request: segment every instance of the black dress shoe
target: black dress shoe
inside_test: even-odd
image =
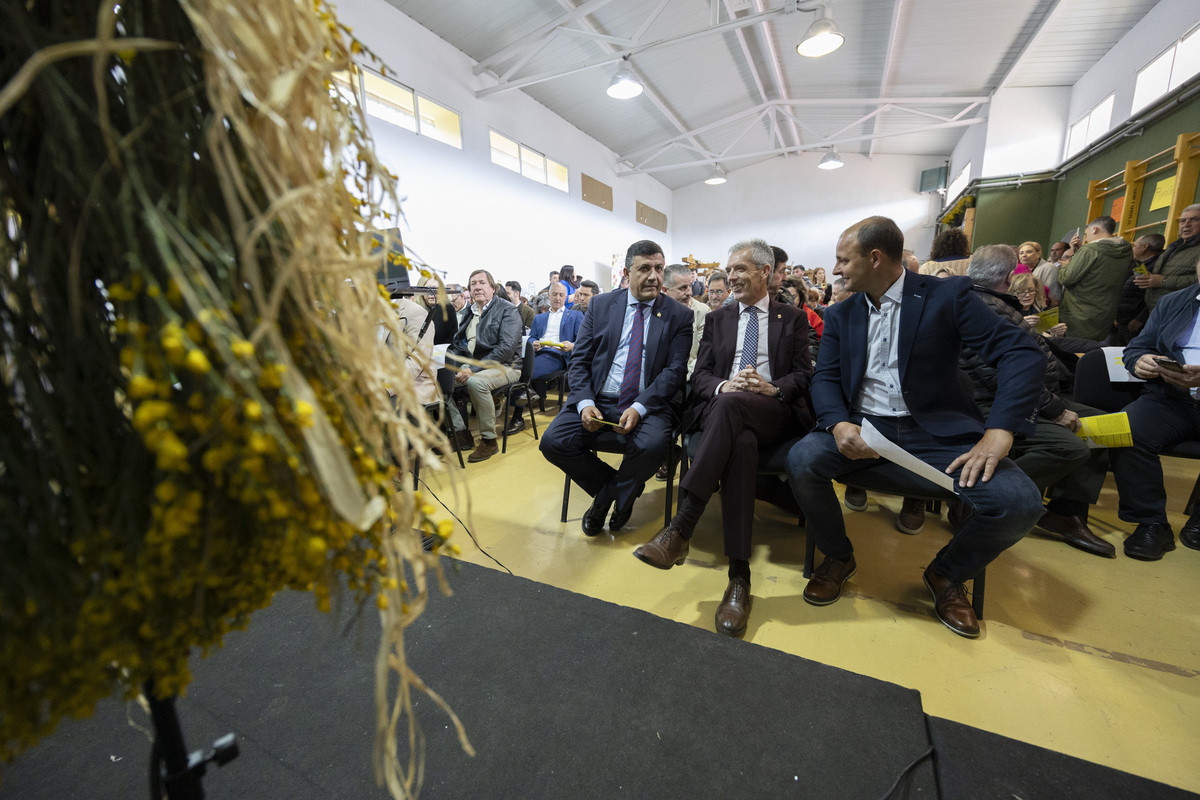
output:
[[[717,632],[730,637],[741,638],[745,633],[751,609],[752,601],[749,582],[740,577],[734,577],[730,581],[715,615],[715,624]]]
[[[506,431],[507,435],[513,435],[525,430],[526,424],[523,418],[519,416],[508,424]]]
[[[1200,511],[1190,517],[1188,521],[1181,529],[1179,533],[1179,541],[1185,546],[1191,549],[1200,550]]]
[[[850,510],[858,512],[865,511],[867,507],[867,494],[865,489],[859,487],[847,486],[844,495],[844,504]]]
[[[604,521],[612,501],[607,498],[607,487],[597,494],[588,510],[584,514],[582,520],[582,529],[586,536],[593,537],[601,533],[604,528]]]
[[[1165,523],[1156,523],[1152,524],[1138,524],[1134,532],[1124,541],[1124,552],[1126,556],[1139,560],[1151,561],[1161,559],[1164,553],[1176,549],[1174,535],[1169,525]]]
[[[618,508],[614,508],[612,515],[609,521],[609,530],[615,532],[621,530],[629,520],[632,514],[633,506],[644,491],[644,485],[639,487],[628,507],[624,509]]]

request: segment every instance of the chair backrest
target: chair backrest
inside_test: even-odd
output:
[[[452,397],[455,386],[455,377],[456,371],[448,368],[438,368],[436,378],[439,389],[443,398],[448,398]]]
[[[1103,350],[1095,350],[1084,354],[1079,360],[1076,368],[1074,398],[1076,402],[1111,413],[1118,412],[1141,394],[1143,383],[1113,383],[1109,378],[1106,355]]]
[[[530,336],[526,342],[520,375],[518,382],[524,384],[528,384],[533,374],[535,357],[534,340]]]

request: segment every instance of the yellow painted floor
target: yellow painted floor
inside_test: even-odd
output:
[[[1200,791],[1200,552],[1180,546],[1159,562],[1142,563],[1120,554],[1125,525],[1116,518],[1117,497],[1111,476],[1091,519],[1092,530],[1118,546],[1117,560],[1096,558],[1034,533],[1005,553],[989,568],[983,635],[973,642],[951,633],[936,619],[920,573],[949,537],[946,521],[928,515],[923,533],[907,537],[892,527],[901,498],[871,495],[866,512],[845,512],[859,565],[841,601],[821,609],[802,602],[804,537],[793,516],[760,501],[757,508],[752,590],[754,605],[745,640],[919,690],[926,712],[1193,791]],[[688,562],[667,572],[654,569],[631,556],[635,547],[651,538],[662,525],[666,484],[651,480],[623,532],[585,538],[579,524],[591,498],[573,486],[567,523],[559,522],[564,476],[541,457],[530,429],[509,438],[508,452],[460,471],[455,460],[450,474],[422,470],[430,488],[469,524],[483,552],[459,529],[454,535],[463,560],[495,568],[491,555],[517,575],[709,630],[727,580],[717,501],[711,503],[694,536]],[[1199,462],[1165,458],[1170,520],[1176,531],[1186,521],[1183,511]],[[542,432],[555,410],[537,417]]]

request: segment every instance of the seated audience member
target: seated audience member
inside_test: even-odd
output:
[[[823,317],[825,305],[822,301],[822,293],[819,289],[813,288],[809,288],[806,293],[806,303],[807,307],[816,313],[818,317]]]
[[[1021,264],[1028,268],[1038,279],[1046,289],[1049,300],[1049,305],[1055,305],[1060,301],[1062,292],[1058,277],[1059,264],[1044,259],[1041,245],[1036,242],[1029,241],[1021,244],[1018,250],[1018,255]]]
[[[479,423],[480,442],[467,460],[473,463],[485,460],[499,451],[496,445],[496,410],[492,392],[515,382],[519,378],[522,359],[521,344],[523,330],[517,309],[498,288],[490,273],[485,270],[475,270],[469,277],[468,287],[473,303],[465,309],[465,316],[446,354],[446,367],[458,366],[455,383],[465,386]],[[471,439],[465,422],[452,402],[451,415],[457,435]],[[463,358],[500,362],[498,366],[490,367],[462,362]]]
[[[1146,303],[1146,290],[1138,286],[1138,279],[1147,277],[1136,271],[1139,266],[1147,272],[1152,273],[1157,260],[1161,255],[1165,246],[1165,237],[1161,234],[1146,234],[1135,239],[1132,246],[1135,271],[1130,274],[1123,285],[1117,313],[1117,327],[1118,343],[1126,346],[1143,326],[1150,310]]]
[[[433,330],[433,341],[434,345],[448,344],[452,341],[458,326],[457,310],[450,297],[456,296],[451,294],[444,303],[439,303],[436,294],[422,294],[422,300],[427,309],[427,318]],[[435,282],[430,279],[422,278],[418,285],[424,287]]]
[[[437,383],[433,372],[436,368],[431,362],[435,331],[427,308],[423,308],[406,297],[398,297],[390,300],[396,312],[400,327],[412,343],[405,343],[405,364],[417,401],[423,405],[437,402]],[[386,347],[395,350],[401,345],[386,325],[379,324],[379,341]],[[396,393],[389,388],[389,396],[395,397]]]
[[[1060,241],[1051,245],[1049,253],[1049,261],[1054,264],[1060,264],[1063,259],[1063,255],[1070,249],[1070,245],[1064,241]]]
[[[527,331],[530,327],[535,316],[533,308],[527,304],[521,294],[521,286],[519,282],[515,281],[508,281],[505,285],[507,297],[517,309],[520,315],[523,325],[523,329]]]
[[[1135,285],[1145,290],[1145,301],[1148,310],[1152,310],[1160,299],[1167,294],[1197,283],[1195,264],[1200,255],[1200,204],[1192,204],[1182,210],[1179,220],[1179,235],[1154,262],[1147,276],[1135,275]]]
[[[600,293],[599,285],[594,282],[589,280],[583,280],[580,284],[573,298],[574,302],[573,309],[585,314],[591,298]]]
[[[539,290],[538,294],[548,294],[550,287],[560,281],[560,274],[558,270],[551,270],[549,273],[549,282],[547,286]]]
[[[619,282],[618,289],[629,289],[629,284],[630,278],[627,274],[623,272]]]
[[[708,276],[707,293],[709,310],[715,310],[721,306],[729,296],[728,292],[727,277],[723,271],[715,270]]]
[[[549,291],[537,294],[531,303],[535,313],[535,319],[538,314],[546,313],[550,310]]]
[[[806,269],[801,265],[796,265],[790,268],[790,277],[803,281],[806,276]]]
[[[1033,273],[1021,273],[1012,275],[1008,293],[1017,299],[1020,306],[1019,310],[1025,322],[1036,328],[1040,321],[1040,314],[1048,308],[1047,293],[1045,288]],[[1045,334],[1052,336],[1064,336],[1067,331],[1067,326],[1060,322],[1048,329]]]
[[[920,263],[914,251],[908,249],[902,250],[902,261],[905,268],[910,271],[920,273]]]
[[[615,505],[608,527],[615,532],[628,522],[636,498],[665,457],[672,422],[669,404],[685,384],[694,313],[661,292],[665,260],[660,246],[650,240],[640,240],[627,249],[624,272],[630,287],[592,297],[568,366],[569,398],[539,442],[543,455],[595,499],[581,520],[584,533],[592,537],[602,532],[609,508]],[[614,469],[589,449],[601,431],[613,430],[625,436],[625,449],[620,468]],[[601,420],[618,423],[616,428],[601,424]]]
[[[969,242],[965,233],[961,228],[948,228],[936,236],[931,247],[930,259],[921,265],[919,270],[920,274],[940,276],[939,270],[943,270],[952,275],[965,275],[970,256]]]
[[[689,268],[689,273],[688,278],[690,282],[690,292],[692,297],[699,299],[705,294],[706,288],[705,282],[701,280],[695,268]]]
[[[550,310],[535,317],[528,336],[534,341],[535,359],[530,382],[536,381],[552,373],[566,368],[583,320],[583,314],[576,310],[565,308],[566,296],[566,287],[561,282],[551,286],[549,294]],[[526,429],[522,410],[515,409],[507,431],[511,435]]]
[[[788,304],[797,307],[799,307],[804,304],[807,298],[807,294],[808,286],[806,282],[799,278],[789,276],[782,281],[780,291],[787,294],[789,298]]]
[[[468,288],[462,288],[453,298],[452,303],[454,307],[459,325],[461,324],[466,315],[466,310],[471,303],[470,292]]]
[[[830,304],[841,302],[851,297],[853,293],[846,290],[844,278],[836,277],[832,283],[833,290],[831,294]]]
[[[696,358],[704,327],[706,317],[709,312],[709,307],[692,297],[690,279],[691,271],[685,264],[671,264],[664,269],[663,292],[669,297],[689,308],[693,314],[692,343],[688,361],[687,376],[690,380],[696,362]]]
[[[1009,456],[1050,499],[1037,527],[1058,535],[1068,544],[1089,553],[1115,558],[1115,547],[1094,534],[1087,525],[1089,507],[1098,501],[1108,468],[1107,449],[1091,448],[1075,434],[1080,425],[1079,418],[1104,413],[1060,397],[1058,359],[1044,338],[1033,331],[1009,292],[1009,276],[1019,256],[1007,245],[990,245],[978,249],[972,256],[967,276],[975,283],[974,292],[999,316],[1024,327],[1043,350],[1047,366],[1034,434],[1015,440]],[[985,417],[989,415],[999,389],[997,370],[989,365],[969,346],[963,346],[959,365],[972,378],[976,401]],[[1026,273],[1012,278],[1013,289],[1021,280],[1037,282],[1033,275]]]
[[[729,582],[714,619],[718,633],[738,637],[745,633],[751,606],[749,564],[759,446],[781,442],[811,429],[812,418],[806,391],[812,368],[807,345],[807,321],[796,307],[769,300],[767,289],[774,266],[772,250],[762,239],[750,239],[731,246],[727,272],[736,303],[713,311],[707,321],[691,388],[699,402],[700,447],[680,485],[680,502],[677,514],[651,541],[635,550],[636,557],[663,570],[684,562],[696,524],[712,496],[720,488],[725,551],[729,561]]]
[[[776,262],[771,277],[768,288],[768,293],[771,297],[778,293],[787,274],[788,270],[788,254],[782,248],[775,246],[771,246]]]
[[[810,388],[817,427],[792,449],[787,464],[790,486],[807,520],[807,530],[825,557],[803,592],[807,603],[819,606],[834,603],[857,568],[832,480],[852,482],[857,475],[883,477],[897,487],[911,486],[914,495],[933,491],[932,483],[880,458],[859,433],[864,421],[914,455],[955,478],[959,495],[965,500],[963,516],[949,544],[940,551],[923,574],[939,619],[956,634],[975,638],[981,629],[964,586],[1006,549],[1021,539],[1044,515],[1038,487],[1006,456],[1016,434],[1032,433],[1045,370],[1045,356],[1027,332],[992,313],[973,291],[969,280],[952,277],[941,281],[906,271],[901,263],[903,234],[891,219],[871,216],[846,230],[838,241],[835,275],[844,277],[853,297],[830,307],[825,317],[826,333]],[[958,378],[960,345],[966,344],[997,371],[997,394],[986,422]]]
[[[1101,342],[1111,333],[1116,318],[1122,286],[1132,267],[1132,248],[1128,242],[1116,234],[1116,222],[1112,217],[1102,216],[1090,222],[1085,231],[1085,241],[1070,262],[1061,266],[1058,277],[1063,290],[1059,317],[1072,337]]]
[[[947,268],[943,267],[939,267],[934,274],[936,278],[945,278],[952,277],[955,275]]]
[[[825,269],[820,267],[812,269],[811,287],[816,289],[820,292],[822,305],[827,305],[831,295],[832,288],[827,279]]]
[[[1134,445],[1110,450],[1119,498],[1118,515],[1123,521],[1136,524],[1134,532],[1124,541],[1124,555],[1141,560],[1156,560],[1175,548],[1175,537],[1166,515],[1166,496],[1160,454],[1165,447],[1184,441],[1200,441],[1200,315],[1200,294],[1194,285],[1162,297],[1151,312],[1145,326],[1124,351],[1123,364],[1135,376],[1146,380],[1141,396],[1126,407]],[[1179,540],[1187,547],[1200,550],[1200,512],[1194,512],[1180,531]],[[1200,252],[1192,270],[1200,277]]]

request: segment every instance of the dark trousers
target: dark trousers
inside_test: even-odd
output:
[[[1051,501],[1052,510],[1078,515],[1087,520],[1089,506],[1097,502],[1107,473],[1109,462],[1108,450],[1104,448],[1093,448],[1067,428],[1045,420],[1039,420],[1034,435],[1015,440],[1009,455],[1017,465]],[[1068,401],[1065,406],[1082,417],[1104,414],[1100,410]]]
[[[690,467],[680,483],[680,488],[706,504],[719,486],[722,498],[722,517],[726,555],[731,559],[746,560],[750,558],[759,445],[774,443],[796,434],[790,429],[793,417],[791,410],[776,399],[750,392],[732,392],[717,395],[708,402],[702,414],[699,447]]]
[[[789,452],[787,467],[792,490],[807,520],[807,535],[814,536],[816,545],[827,557],[846,558],[854,552],[846,533],[841,507],[831,482],[835,479],[903,494],[928,495],[946,494],[943,489],[884,459],[848,459],[840,453],[831,432],[813,431]],[[935,572],[950,580],[963,583],[976,577],[991,561],[1029,532],[1043,514],[1041,495],[1036,485],[1009,458],[1002,459],[988,482],[977,481],[974,487],[957,486],[960,471],[953,474],[959,497],[973,508],[958,532],[931,562]],[[973,447],[979,436],[938,439],[919,427],[911,418],[868,417],[873,425],[887,438],[934,467],[943,471],[953,460]]]
[[[1168,446],[1184,441],[1200,440],[1200,410],[1194,402],[1172,398],[1157,392],[1146,392],[1122,410],[1128,414],[1134,446],[1110,449],[1110,455],[1119,496],[1118,516],[1124,521],[1139,524],[1167,523],[1164,479],[1159,453]]]
[[[601,426],[599,431],[589,432],[583,427],[579,414],[571,407],[560,410],[541,439],[539,448],[546,459],[560,469],[591,496],[596,497],[604,490],[602,500],[615,501],[617,509],[630,509],[638,491],[665,460],[671,421],[666,413],[647,415],[629,435],[614,434],[609,426]],[[601,434],[624,443],[624,455],[619,468],[615,469],[600,459],[590,448]],[[621,417],[614,402],[601,398],[595,401],[605,420],[616,422]]]
[[[567,355],[552,348],[543,348],[535,354],[534,367],[531,380],[536,380],[553,372],[567,368]]]

